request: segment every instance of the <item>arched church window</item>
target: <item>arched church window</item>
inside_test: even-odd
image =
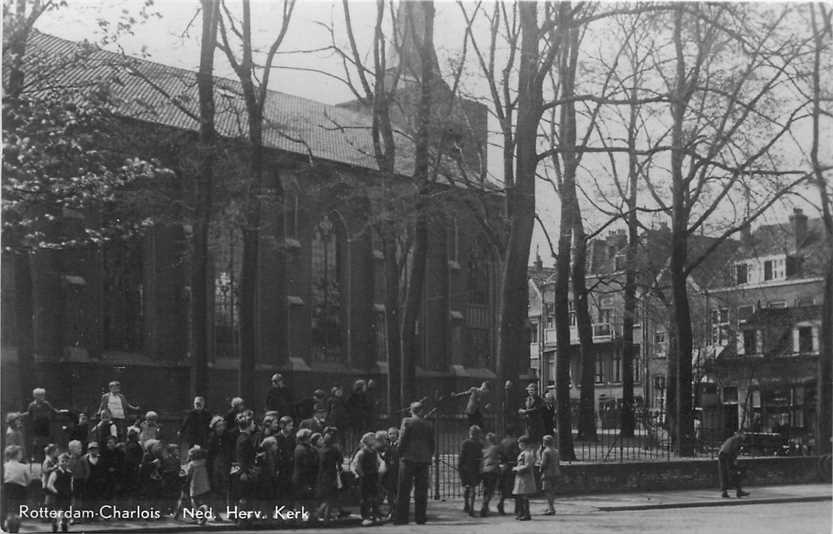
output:
[[[343,228],[330,217],[325,215],[314,228],[311,251],[312,337],[312,359],[323,360],[340,360],[342,356],[342,289],[341,285]]]

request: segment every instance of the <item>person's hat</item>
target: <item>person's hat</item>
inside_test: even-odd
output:
[[[272,382],[276,382],[283,379],[283,378],[282,374],[279,373],[275,373],[271,378],[271,380]]]
[[[188,455],[193,457],[193,456],[201,454],[203,451],[202,447],[198,445],[193,445],[188,451]]]
[[[211,420],[209,426],[209,428],[214,428],[216,424],[220,422],[224,422],[225,420],[222,416],[216,415],[211,418]]]
[[[327,411],[327,407],[323,404],[317,402],[314,406],[313,411],[317,413],[320,412],[325,412]]]
[[[90,441],[87,447],[88,450],[93,449],[100,449],[99,443],[96,441]]]
[[[528,384],[526,388],[528,390],[533,389],[537,389],[537,384],[533,382],[532,382]]]
[[[320,389],[316,389],[313,394],[314,397],[322,397],[326,396],[326,394],[324,390]]]
[[[422,410],[424,406],[422,402],[418,401],[415,401],[410,404],[410,410],[416,412],[416,411],[420,411]]]

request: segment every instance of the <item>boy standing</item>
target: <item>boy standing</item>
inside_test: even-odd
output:
[[[481,435],[481,428],[476,425],[471,425],[469,432],[469,438],[463,442],[458,460],[458,470],[464,490],[464,513],[475,516],[474,505],[476,489],[480,481],[480,469],[483,456],[482,449],[482,445],[480,441]]]

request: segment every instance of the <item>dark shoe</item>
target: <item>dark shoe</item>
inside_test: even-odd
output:
[[[554,510],[548,510],[544,512],[543,515],[548,516],[556,515]]]
[[[749,494],[751,493],[744,491],[739,491],[735,494],[739,498],[743,497],[751,495]]]
[[[68,532],[68,525],[66,522],[61,524],[61,532],[65,532],[64,533]]]
[[[529,515],[524,515],[518,518],[520,519],[518,520],[522,521],[526,521],[531,520],[531,516]]]
[[[506,515],[505,508],[504,510],[504,506],[501,502],[501,504],[499,504],[498,503],[497,510],[500,515]]]
[[[721,495],[721,497],[725,498],[729,498],[730,497],[728,493],[725,491],[723,491]]]
[[[487,508],[483,508],[480,512],[480,517],[488,517],[489,513],[489,511]]]

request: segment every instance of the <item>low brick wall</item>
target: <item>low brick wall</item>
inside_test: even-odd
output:
[[[705,489],[719,487],[717,465],[717,460],[688,460],[649,463],[569,464],[562,465],[562,478],[558,485],[558,493],[565,494],[608,493],[612,492]],[[758,486],[810,483],[821,481],[818,472],[818,456],[802,457],[769,457],[741,458],[740,463],[747,468],[746,486]]]

